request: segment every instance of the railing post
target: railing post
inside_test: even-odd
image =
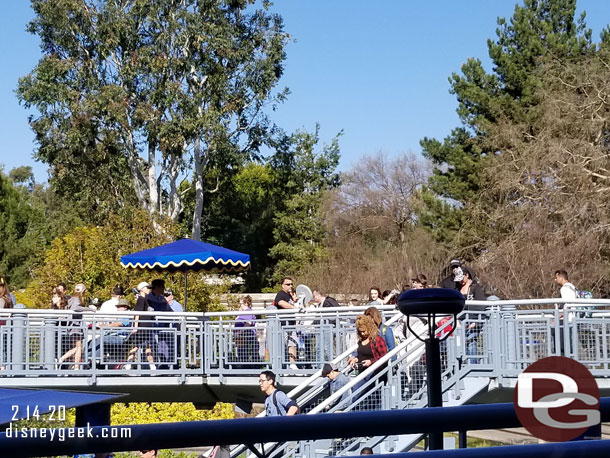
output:
[[[442,388],[441,371],[440,348],[439,341],[434,335],[425,340],[427,362],[426,366],[428,402],[428,407],[442,407]],[[430,450],[443,450],[443,433],[429,433],[430,445]]]
[[[462,449],[465,448],[467,448],[467,431],[463,430],[460,430],[458,433],[458,447]]]
[[[25,335],[26,315],[21,313],[14,313],[12,316],[10,325],[11,329],[11,371],[22,371],[25,367]]]
[[[177,337],[178,341],[178,346],[177,351],[179,352],[177,356],[179,358],[178,367],[180,367],[181,375],[184,378],[187,369],[186,360],[187,351],[186,350],[187,346],[186,342],[187,338],[186,327],[186,318],[183,316],[181,316],[178,328],[179,329],[179,333]]]
[[[514,369],[516,360],[516,346],[518,345],[516,329],[517,323],[515,309],[516,311],[516,306],[503,306],[502,321],[506,329],[506,336],[505,341],[507,346],[505,355],[507,355],[506,362],[506,367],[509,369]]]
[[[201,342],[202,366],[204,376],[211,374],[211,367],[213,352],[220,351],[214,342],[212,333],[214,332],[213,326],[211,325],[212,321],[203,321],[199,328],[202,334],[199,340]],[[216,356],[220,358],[220,353]],[[221,363],[218,358],[219,366]],[[196,349],[192,348],[193,352]]]
[[[268,320],[267,339],[268,348],[269,348],[271,370],[277,374],[283,373],[284,347],[284,335],[278,314],[274,314],[272,320]]]
[[[491,357],[494,370],[494,375],[497,376],[503,373],[502,369],[502,358],[505,353],[502,347],[501,331],[502,323],[498,307],[493,307],[491,313],[492,328],[491,343],[491,349],[487,353]]]
[[[43,356],[42,360],[44,369],[53,370],[55,366],[56,351],[57,321],[55,317],[44,317],[43,346]]]

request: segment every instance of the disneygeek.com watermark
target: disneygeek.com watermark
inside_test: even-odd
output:
[[[127,427],[111,427],[111,426],[95,428],[88,425],[84,427],[52,428],[43,428],[13,427],[12,424],[5,430],[6,438],[30,439],[35,438],[49,439],[49,441],[56,441],[63,442],[70,439],[83,438],[131,438],[131,428]]]
[[[8,426],[4,431],[7,439],[24,439],[39,438],[63,442],[70,439],[83,438],[107,438],[111,439],[124,438],[131,438],[131,427],[109,426],[93,427],[89,424],[81,427],[63,427],[66,417],[66,407],[62,405],[14,405],[11,406],[12,418]],[[24,422],[37,422],[42,421],[48,424],[58,423],[62,425],[57,427],[33,426]]]

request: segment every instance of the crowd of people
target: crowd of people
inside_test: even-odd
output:
[[[129,370],[141,355],[150,369],[156,370],[158,363],[164,364],[173,359],[174,349],[173,334],[163,331],[170,326],[158,318],[164,313],[183,312],[182,305],[175,299],[173,291],[165,288],[165,282],[161,279],[156,279],[149,283],[144,281],[139,283],[134,290],[136,301],[133,315],[120,316],[122,312],[133,310],[124,289],[119,286],[112,288],[110,298],[98,307],[85,300],[86,285],[82,283],[75,284],[72,294],[68,294],[65,283],[60,283],[52,290],[51,308],[55,310],[67,310],[73,312],[58,324],[63,331],[60,341],[61,354],[57,361],[60,368],[65,368],[67,363],[71,369],[78,369],[95,357],[100,355],[102,348],[112,354],[112,359],[118,362],[126,361],[123,367]],[[92,325],[84,320],[83,312],[96,312],[95,324],[99,332],[85,332]],[[140,316],[137,312],[147,312]]]
[[[409,337],[413,321],[426,321],[416,317],[402,317],[390,327],[384,323],[382,314],[377,307],[396,303],[401,292],[411,289],[423,289],[433,287],[425,275],[420,273],[413,277],[408,284],[403,285],[402,290],[383,290],[377,286],[369,287],[367,308],[362,315],[357,316],[354,323],[357,337],[357,349],[342,366],[351,368],[355,373],[365,370]],[[480,356],[480,341],[485,319],[482,313],[489,307],[480,301],[499,300],[495,295],[487,297],[471,268],[458,259],[453,259],[448,265],[448,275],[439,283],[438,288],[449,288],[459,291],[467,302],[465,312],[455,324],[451,317],[445,317],[436,323],[436,337],[443,338],[453,331],[455,327],[463,327],[464,347],[467,363],[478,364]],[[294,279],[287,277],[282,280],[282,291],[278,293],[273,305],[285,309],[298,307],[298,299],[293,289]],[[328,378],[332,394],[347,384],[344,372],[336,364],[324,363],[321,376]],[[560,294],[563,299],[576,299],[584,296],[569,280],[566,270],[557,270],[554,275],[555,282],[561,287]],[[409,391],[417,391],[423,384],[425,369],[425,357],[413,364],[410,378],[418,381]],[[312,293],[316,307],[339,306],[338,302],[317,289]],[[294,342],[299,341],[289,331],[286,336],[286,343],[291,354],[291,366],[294,361]],[[374,374],[370,374],[352,389],[356,393]],[[446,343],[441,342],[443,365],[446,368]],[[341,411],[348,392],[334,403],[341,405]],[[558,338],[563,352],[563,325],[560,329],[561,334]],[[565,307],[583,307],[567,303]],[[559,314],[561,320],[564,313]]]

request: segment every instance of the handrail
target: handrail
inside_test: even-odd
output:
[[[290,391],[287,395],[290,398],[292,398],[300,393],[308,387],[321,376],[322,369],[319,369],[313,374]],[[343,360],[357,350],[358,346],[357,344],[350,347],[331,361],[332,364],[336,364]],[[248,448],[242,444],[231,450],[231,456],[236,456],[244,452]],[[398,313],[383,323],[386,325],[390,325],[399,320],[404,315]],[[265,417],[267,412],[263,411],[258,414],[255,418]],[[264,447],[272,446],[275,444],[265,444]],[[395,307],[392,306],[391,310],[396,311]],[[327,310],[332,308],[326,308]],[[309,415],[312,412],[308,412]]]
[[[510,305],[520,306],[535,305],[579,304],[603,307],[610,307],[610,299],[581,299],[542,298],[538,299],[522,299],[500,300],[466,300],[466,308],[468,305],[485,306],[490,308]],[[335,314],[339,312],[362,312],[370,306],[352,306],[347,306],[318,308],[314,307],[307,307],[300,309],[253,309],[246,312],[256,316],[263,315],[294,315],[305,316],[309,314]],[[6,308],[0,310],[1,315],[12,314],[68,315],[76,312],[70,310],[19,308]],[[202,312],[168,312],[174,316],[197,317],[229,317],[245,313],[239,310],[230,310],[228,311]],[[118,313],[130,315],[156,315],[164,312],[155,312],[135,311],[131,310]],[[88,310],[78,313],[98,315],[111,315],[115,313]],[[375,305],[381,311],[393,311],[397,308],[393,305]]]
[[[312,375],[288,393],[289,398],[297,395],[313,382],[321,376],[322,369],[319,369]],[[357,344],[350,347],[345,351],[341,354],[333,359],[330,363],[334,364],[338,363],[357,350],[358,346]],[[386,326],[390,325],[395,322],[403,316],[402,314],[398,313],[385,322]]]
[[[101,427],[93,427],[91,436],[79,435],[68,441],[53,440],[51,434],[35,437],[6,437],[5,433],[0,434],[0,453],[5,456],[71,455],[76,453],[105,451],[109,449],[120,450],[135,450],[147,448],[166,448],[232,444],[239,440],[251,442],[286,440],[290,441],[339,437],[357,437],[363,434],[388,435],[452,431],[463,429],[472,430],[514,427],[519,425],[512,403],[502,404],[369,412],[345,413],[332,415],[298,416],[287,418],[273,417],[255,420],[247,419],[216,420],[127,426],[133,433],[128,437],[103,435]],[[580,441],[571,443],[511,446],[499,447],[526,456],[529,450],[554,450],[565,453],[560,456],[583,456],[576,450],[582,448],[588,450],[589,443],[597,454],[588,456],[607,456],[609,441]],[[610,421],[610,398],[601,398],[599,408],[602,422]],[[498,456],[485,454],[484,450],[478,449],[476,456]],[[463,451],[452,451],[447,454],[452,456]],[[436,457],[442,452],[428,451]]]

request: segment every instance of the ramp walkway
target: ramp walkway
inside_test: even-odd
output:
[[[167,313],[139,312],[139,321],[133,312],[107,314],[88,312],[77,314],[65,311],[10,309],[0,310],[0,387],[68,389],[128,394],[124,401],[189,401],[206,408],[219,401],[235,403],[246,411],[252,402],[261,402],[263,398],[258,385],[258,374],[265,368],[278,374],[282,388],[298,400],[303,412],[333,412],[337,410],[400,409],[426,406],[425,371],[423,367],[423,344],[411,335],[373,367],[360,374],[352,373],[344,363],[356,346],[355,319],[366,307],[308,308],[300,311],[256,310],[254,326],[248,328],[236,312],[198,313]],[[610,300],[588,299],[572,300],[564,320],[560,320],[561,299],[467,302],[467,306],[487,307],[486,311],[462,313],[454,327],[454,334],[443,344],[444,358],[443,385],[445,405],[511,401],[518,374],[530,364],[543,357],[563,354],[584,363],[596,377],[602,396],[610,396]],[[372,437],[350,442],[339,438],[333,441],[292,444],[280,452],[286,455],[312,456],[352,454],[364,445],[373,446],[376,452],[392,453],[409,449],[420,437]],[[339,408],[335,403],[342,393],[329,396],[326,381],[319,376],[322,363],[337,362],[351,379],[345,391],[351,390],[349,405]],[[401,314],[390,306],[380,307],[388,326],[400,327]],[[292,362],[287,347],[288,341],[296,343],[297,360]],[[147,347],[151,352],[152,360],[147,359]],[[425,333],[423,324],[416,332]]]

